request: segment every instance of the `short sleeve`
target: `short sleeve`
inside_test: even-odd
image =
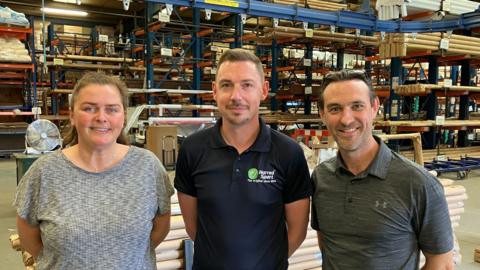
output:
[[[453,236],[450,218],[449,216],[448,207],[442,186],[436,179],[432,179],[433,183],[424,186],[419,195],[418,199],[419,203],[417,212],[416,225],[420,249],[425,252],[435,254],[441,254],[452,250],[453,246]]]
[[[173,195],[174,191],[170,181],[166,170],[162,163],[155,157],[158,163],[157,186],[158,213],[162,215],[170,211],[170,206],[171,202],[170,197]]]
[[[311,228],[318,231],[320,230],[318,221],[318,217],[316,211],[316,204],[314,198],[312,198],[311,203],[311,215],[310,220]],[[315,186],[316,181],[315,180],[317,176],[316,175],[315,170],[312,176],[313,193],[316,189]]]
[[[288,160],[289,164],[287,165],[286,186],[283,193],[284,203],[290,203],[311,196],[313,188],[307,163],[304,155],[302,150],[298,145],[294,145],[295,147],[293,152],[293,156],[284,160]]]
[[[184,193],[191,196],[196,197],[197,194],[193,180],[190,174],[192,164],[189,164],[188,160],[187,151],[188,146],[184,143],[180,148],[177,160],[176,167],[174,183],[175,188],[180,192]]]
[[[36,225],[39,224],[38,216],[40,203],[41,171],[42,164],[41,160],[38,160],[33,163],[29,169],[22,178],[17,186],[15,198],[13,204],[16,209],[18,215],[32,225]]]

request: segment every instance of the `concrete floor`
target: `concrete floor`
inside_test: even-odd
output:
[[[14,159],[4,159],[0,158],[0,270],[21,270],[25,269],[21,261],[21,254],[11,249],[8,239],[9,235],[15,231],[15,210],[12,206],[16,185],[16,167]],[[467,193],[469,198],[465,203],[465,213],[461,215],[460,226],[456,230],[457,239],[459,239],[462,257],[462,264],[455,269],[461,270],[480,270],[480,263],[473,262],[473,255],[475,247],[480,248],[480,171],[472,171],[466,180],[458,180],[457,183],[466,187]],[[440,177],[456,179],[456,174],[445,174]]]
[[[18,270],[25,269],[22,262],[21,253],[13,250],[10,245],[9,236],[16,231],[15,218],[16,211],[12,206],[12,204],[14,197],[16,185],[16,166],[14,160],[4,159],[0,159],[0,270]]]

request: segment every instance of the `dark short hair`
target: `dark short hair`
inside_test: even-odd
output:
[[[323,81],[320,88],[320,93],[318,103],[319,108],[322,110],[324,109],[324,99],[323,94],[328,85],[337,82],[347,81],[354,80],[359,80],[365,83],[369,90],[369,94],[371,103],[372,105],[376,97],[376,94],[374,90],[370,79],[364,70],[356,69],[345,69],[343,70],[330,72],[324,76]],[[349,88],[344,90],[349,91]]]
[[[261,79],[264,80],[264,73],[262,63],[260,59],[253,53],[251,51],[240,48],[233,48],[235,49],[230,49],[226,51],[221,55],[217,68],[219,70],[221,66],[224,62],[231,62],[248,61],[254,63],[258,73],[259,74]]]

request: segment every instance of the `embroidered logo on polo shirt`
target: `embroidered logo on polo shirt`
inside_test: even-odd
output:
[[[251,180],[256,180],[258,177],[259,172],[258,171],[256,168],[250,168],[248,171],[248,178]]]
[[[389,204],[385,201],[382,201],[376,200],[375,207],[378,208],[380,207],[386,209],[388,205]]]
[[[248,182],[255,183],[275,183],[277,179],[274,179],[275,174],[275,170],[270,171],[260,170],[256,168],[250,168],[247,173],[248,178]]]

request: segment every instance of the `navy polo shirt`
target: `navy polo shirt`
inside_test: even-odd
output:
[[[284,205],[311,196],[312,186],[306,161],[302,149],[294,140],[279,132],[271,129],[260,119],[260,132],[254,144],[240,155],[235,148],[226,144],[220,132],[221,119],[215,126],[198,132],[186,138],[180,149],[177,161],[175,187],[178,191],[197,198],[198,216],[193,269],[243,269],[279,270],[288,268],[288,241]]]

